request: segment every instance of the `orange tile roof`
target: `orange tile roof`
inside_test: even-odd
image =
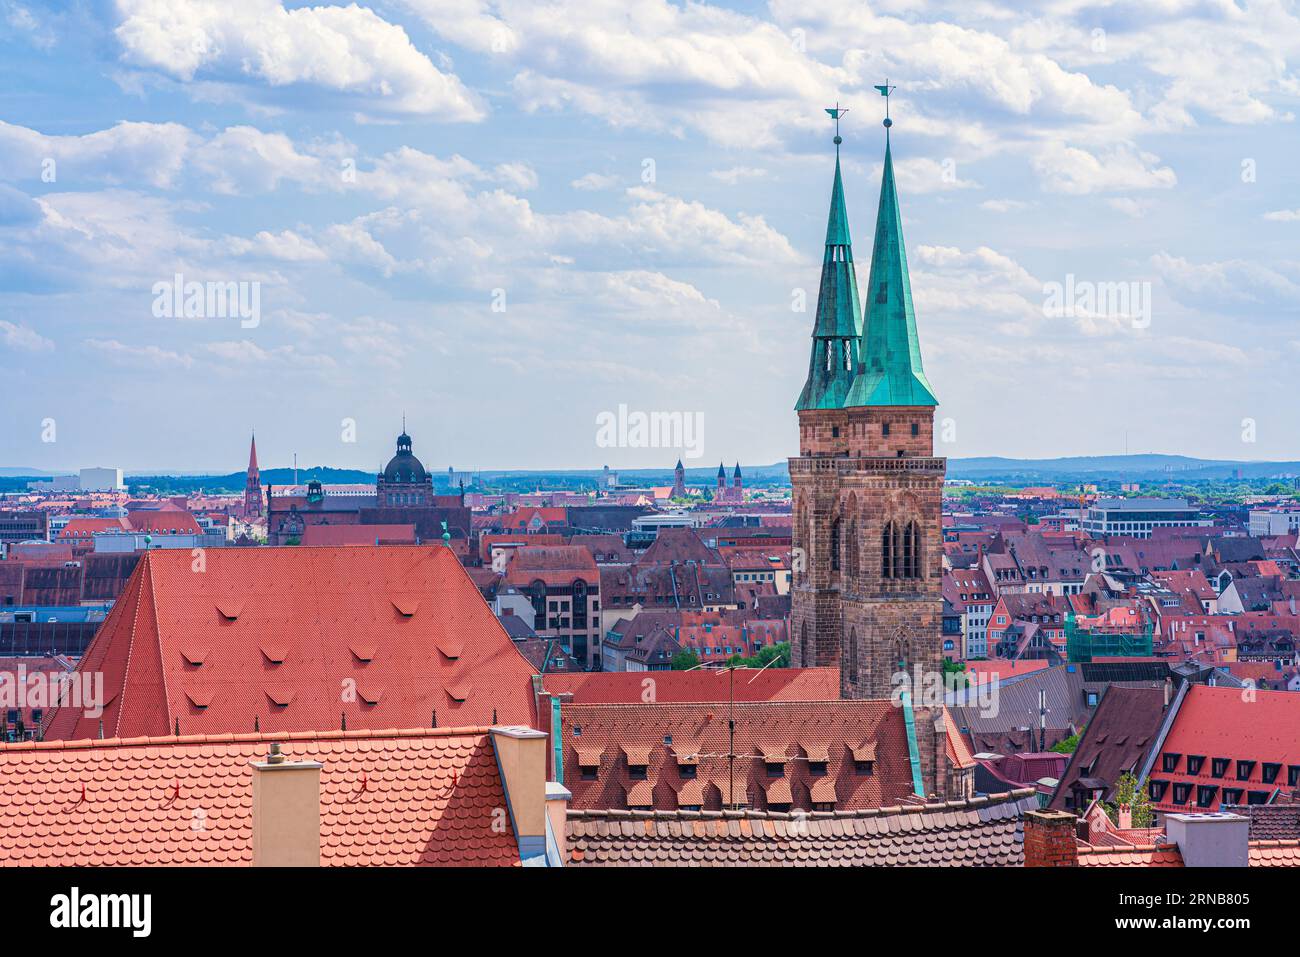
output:
[[[142,865],[220,866],[252,863],[252,773],[249,762],[265,755],[270,741],[280,741],[288,758],[321,761],[321,861],[322,865],[445,866],[517,865],[520,857],[513,830],[494,828],[494,809],[507,806],[488,728],[465,728],[117,739],[0,745],[0,777],[12,783],[0,792],[0,865],[115,866]]]
[[[1180,853],[1176,845],[1147,846],[1117,846],[1101,847],[1081,845],[1078,854],[1078,862],[1080,867],[1183,867],[1183,862]]]
[[[946,754],[949,761],[956,767],[962,769],[973,768],[977,763],[964,737],[960,732],[951,713],[945,707]]]
[[[203,571],[195,571],[189,550],[156,550],[145,553],[79,665],[79,670],[104,673],[103,733],[110,737],[180,733],[241,733],[257,729],[265,732],[333,730],[346,718],[348,728],[384,728],[458,724],[533,723],[532,668],[514,646],[452,552],[440,545],[330,548],[278,547],[208,549]],[[99,736],[99,719],[65,706],[46,720],[46,738],[89,738]],[[192,691],[211,693],[207,707],[195,705]],[[186,656],[202,650],[201,665]]]
[[[1249,866],[1271,866],[1300,867],[1300,841],[1292,840],[1263,840],[1249,842]]]

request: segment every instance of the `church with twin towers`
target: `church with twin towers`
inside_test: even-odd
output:
[[[791,629],[794,667],[839,666],[842,698],[888,698],[895,689],[891,679],[897,672],[938,672],[942,659],[941,505],[946,459],[934,455],[934,414],[938,401],[923,370],[889,138],[891,123],[886,105],[884,163],[869,272],[860,297],[840,164],[839,107],[827,111],[836,120],[836,157],[824,254],[807,377],[797,403],[800,451],[788,461],[793,487],[794,567]],[[888,99],[891,86],[876,87]]]

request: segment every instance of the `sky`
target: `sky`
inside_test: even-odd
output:
[[[1031,457],[1154,452],[1249,460],[1298,458],[1295,371],[1300,352],[1300,7],[1276,0],[856,2],[671,3],[666,0],[389,0],[368,5],[244,0],[0,0],[0,467],[232,472],[243,467],[254,428],[263,468],[299,463],[376,469],[390,456],[403,420],[429,468],[670,467],[685,448],[688,465],[775,462],[797,452],[794,404],[806,373],[834,158],[827,107],[841,104],[845,192],[864,289],[884,150],[882,83],[890,82],[893,149],[925,371],[941,403],[938,455]],[[690,432],[608,428],[641,413]]]

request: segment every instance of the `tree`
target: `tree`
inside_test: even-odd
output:
[[[1082,731],[1068,737],[1053,745],[1049,749],[1050,751],[1065,754],[1072,754],[1077,748],[1082,732]]]
[[[960,688],[969,687],[971,682],[971,676],[966,673],[966,663],[943,659],[942,664],[942,670],[945,681],[945,686],[955,690]]]
[[[1152,826],[1154,814],[1150,805],[1149,793],[1144,781],[1140,782],[1132,772],[1124,772],[1116,783],[1116,802],[1114,806],[1103,802],[1103,807],[1113,823],[1118,823],[1118,806],[1128,806],[1131,811],[1131,828],[1147,828]]]
[[[677,671],[685,671],[699,666],[700,660],[697,654],[692,649],[683,649],[674,655],[671,661],[671,669]]]
[[[774,645],[764,646],[753,657],[746,657],[739,654],[733,654],[726,664],[733,667],[762,668],[770,665],[776,668],[789,668],[791,664],[791,646],[789,642],[782,642]],[[772,664],[775,659],[776,663]]]

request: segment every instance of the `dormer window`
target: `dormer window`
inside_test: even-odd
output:
[[[1198,774],[1205,760],[1205,756],[1199,756],[1189,755],[1187,758],[1187,774]]]
[[[1162,756],[1162,770],[1166,773],[1171,773],[1176,770],[1181,754],[1175,753],[1164,753]]]
[[[1211,776],[1218,778],[1224,777],[1230,764],[1230,759],[1224,758],[1213,758],[1212,765]]]
[[[1251,761],[1239,760],[1237,763],[1236,774],[1238,781],[1246,781],[1250,779],[1253,773],[1256,763],[1255,761]]]
[[[1263,783],[1270,784],[1276,780],[1281,768],[1281,763],[1264,762],[1261,768],[1261,775]]]

